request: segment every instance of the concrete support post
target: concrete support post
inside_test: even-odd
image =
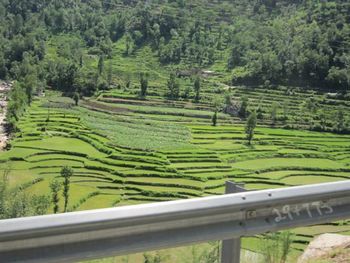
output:
[[[240,263],[240,258],[241,242],[240,238],[236,238],[234,239],[223,240],[222,242],[221,259],[221,263]],[[229,181],[227,181],[225,187],[225,192],[226,194],[242,192],[246,191],[243,184],[239,184]]]

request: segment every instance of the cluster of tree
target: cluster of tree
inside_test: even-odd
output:
[[[335,90],[342,89],[350,89],[350,55],[349,50],[350,44],[349,40],[350,28],[349,23],[350,15],[350,4],[340,1],[321,2],[313,1],[300,1],[300,5],[282,9],[281,13],[275,16],[267,15],[270,10],[261,10],[260,15],[266,13],[267,20],[259,23],[254,19],[240,18],[235,25],[230,28],[230,36],[229,45],[231,52],[228,61],[228,68],[233,70],[232,83],[240,83],[263,84],[280,83],[304,86],[328,87]]]
[[[0,181],[0,219],[14,218],[35,215],[42,215],[46,213],[50,205],[50,200],[48,196],[44,195],[30,195],[25,192],[25,187],[19,186],[14,188],[10,188],[9,183],[9,169],[5,169],[2,177]]]
[[[53,205],[53,212],[55,213],[59,212],[60,192],[61,192],[64,199],[64,206],[63,211],[67,213],[70,187],[70,179],[73,174],[72,168],[68,167],[63,167],[61,171],[62,182],[54,180],[50,183],[51,197],[47,195],[30,195],[25,191],[26,187],[20,186],[13,188],[9,187],[9,177],[10,169],[5,169],[2,177],[0,181],[0,219],[12,218],[36,215],[43,215],[47,213],[51,205]]]
[[[91,95],[98,89],[104,89],[111,84],[111,67],[105,69],[103,59],[112,57],[112,43],[124,37],[127,55],[145,44],[151,45],[162,63],[183,63],[191,65],[204,66],[214,63],[217,59],[222,60],[222,50],[231,50],[226,67],[233,72],[233,83],[291,83],[317,85],[330,85],[335,88],[345,89],[350,87],[349,22],[350,4],[339,0],[328,2],[321,2],[306,0],[295,1],[291,4],[284,0],[274,1],[258,1],[248,2],[239,0],[210,3],[211,9],[207,9],[208,0],[203,0],[201,5],[194,4],[190,1],[173,1],[169,3],[159,0],[149,1],[145,4],[141,1],[121,2],[117,0],[72,1],[68,0],[56,1],[16,1],[0,0],[0,78],[27,79],[36,87],[47,84],[62,91],[72,93],[76,91],[84,95]],[[62,33],[71,37],[63,37],[57,52],[58,58],[45,60],[47,41],[51,36]],[[84,66],[84,50],[88,49],[88,53],[100,56],[97,72],[92,72]],[[174,93],[170,95],[176,97],[176,84]]]
[[[187,86],[186,87],[183,93],[184,94],[180,94],[180,84],[178,79],[175,73],[171,72],[169,75],[169,78],[167,82],[167,91],[164,96],[168,99],[173,100],[178,100],[181,96],[181,98],[186,100],[190,98],[191,87]],[[140,85],[140,96],[141,98],[145,98],[147,94],[148,86],[148,75],[144,73],[140,73],[140,79],[139,77]],[[201,90],[201,80],[199,76],[196,76],[193,82],[193,90],[194,94],[193,101],[196,103],[200,102],[201,96],[200,98]]]

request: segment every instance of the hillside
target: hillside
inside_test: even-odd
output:
[[[6,151],[0,152],[0,164],[10,188],[20,192],[8,204],[15,209],[0,209],[0,218],[23,216],[53,211],[51,183],[56,180],[62,183],[61,168],[68,165],[74,171],[70,184],[68,211],[74,211],[142,203],[173,200],[223,194],[225,181],[231,180],[244,183],[247,189],[265,189],[350,179],[350,4],[345,1],[323,2],[312,0],[286,1],[213,1],[209,0],[173,1],[130,1],[110,0],[78,1],[74,0],[54,1],[46,0],[14,1],[0,0],[0,79],[15,80],[9,96],[6,128],[11,137]],[[350,220],[295,229],[292,257],[298,255],[315,236],[324,232],[350,234]],[[261,252],[261,236],[243,239],[243,248]],[[247,120],[256,114],[257,126],[254,130],[252,144],[247,141]],[[47,206],[40,206],[40,202],[28,205],[24,200],[34,196],[48,200]],[[63,198],[60,199],[58,212],[63,212]],[[5,207],[0,199],[0,208]]]

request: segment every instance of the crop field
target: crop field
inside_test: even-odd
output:
[[[219,126],[211,126],[212,107],[210,103],[197,104],[190,101],[180,101],[172,102],[153,96],[145,100],[140,99],[120,90],[112,90],[102,93],[97,97],[80,102],[80,106],[76,107],[71,99],[59,97],[55,92],[48,92],[46,97],[37,98],[18,123],[20,130],[11,141],[11,149],[0,154],[1,166],[3,170],[10,170],[10,185],[15,186],[20,185],[30,193],[49,193],[49,182],[55,178],[60,179],[60,168],[66,165],[74,168],[69,205],[69,211],[75,211],[148,202],[165,201],[223,194],[225,181],[230,180],[244,183],[247,189],[262,189],[284,187],[350,179],[350,135],[342,135],[301,130],[289,130],[271,126],[266,122],[256,129],[254,141],[251,146],[247,146],[242,122],[222,113],[218,117]],[[293,246],[297,254],[316,234],[324,232],[350,233],[350,222],[344,222],[294,229],[296,236]],[[244,248],[257,249],[258,238],[247,238],[243,243]]]
[[[240,0],[140,1],[29,1],[0,1],[0,149],[0,174],[0,219],[59,212],[66,212],[194,198],[224,194],[226,181],[241,183],[248,190],[272,189],[310,184],[350,180],[350,23],[350,1],[244,1]],[[208,243],[151,253],[160,257],[148,260],[145,254],[130,255],[115,259],[104,259],[95,263],[137,262],[190,263],[215,262],[220,242]],[[328,232],[350,235],[350,219],[337,222],[293,229],[293,243],[289,263],[295,262],[310,241],[319,234]],[[277,246],[264,248],[263,235],[242,238],[243,251],[256,257],[268,256],[269,250],[278,250]],[[63,180],[62,167],[73,168],[71,180]],[[56,193],[52,183],[70,190]],[[241,261],[258,262],[258,258]]]

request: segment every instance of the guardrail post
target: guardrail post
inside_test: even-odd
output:
[[[221,263],[240,263],[240,258],[241,242],[240,238],[235,238],[233,239],[223,240],[222,242],[221,259]],[[244,184],[240,183],[236,183],[229,181],[228,180],[225,184],[225,194],[243,192],[247,190],[245,189],[244,188]]]

